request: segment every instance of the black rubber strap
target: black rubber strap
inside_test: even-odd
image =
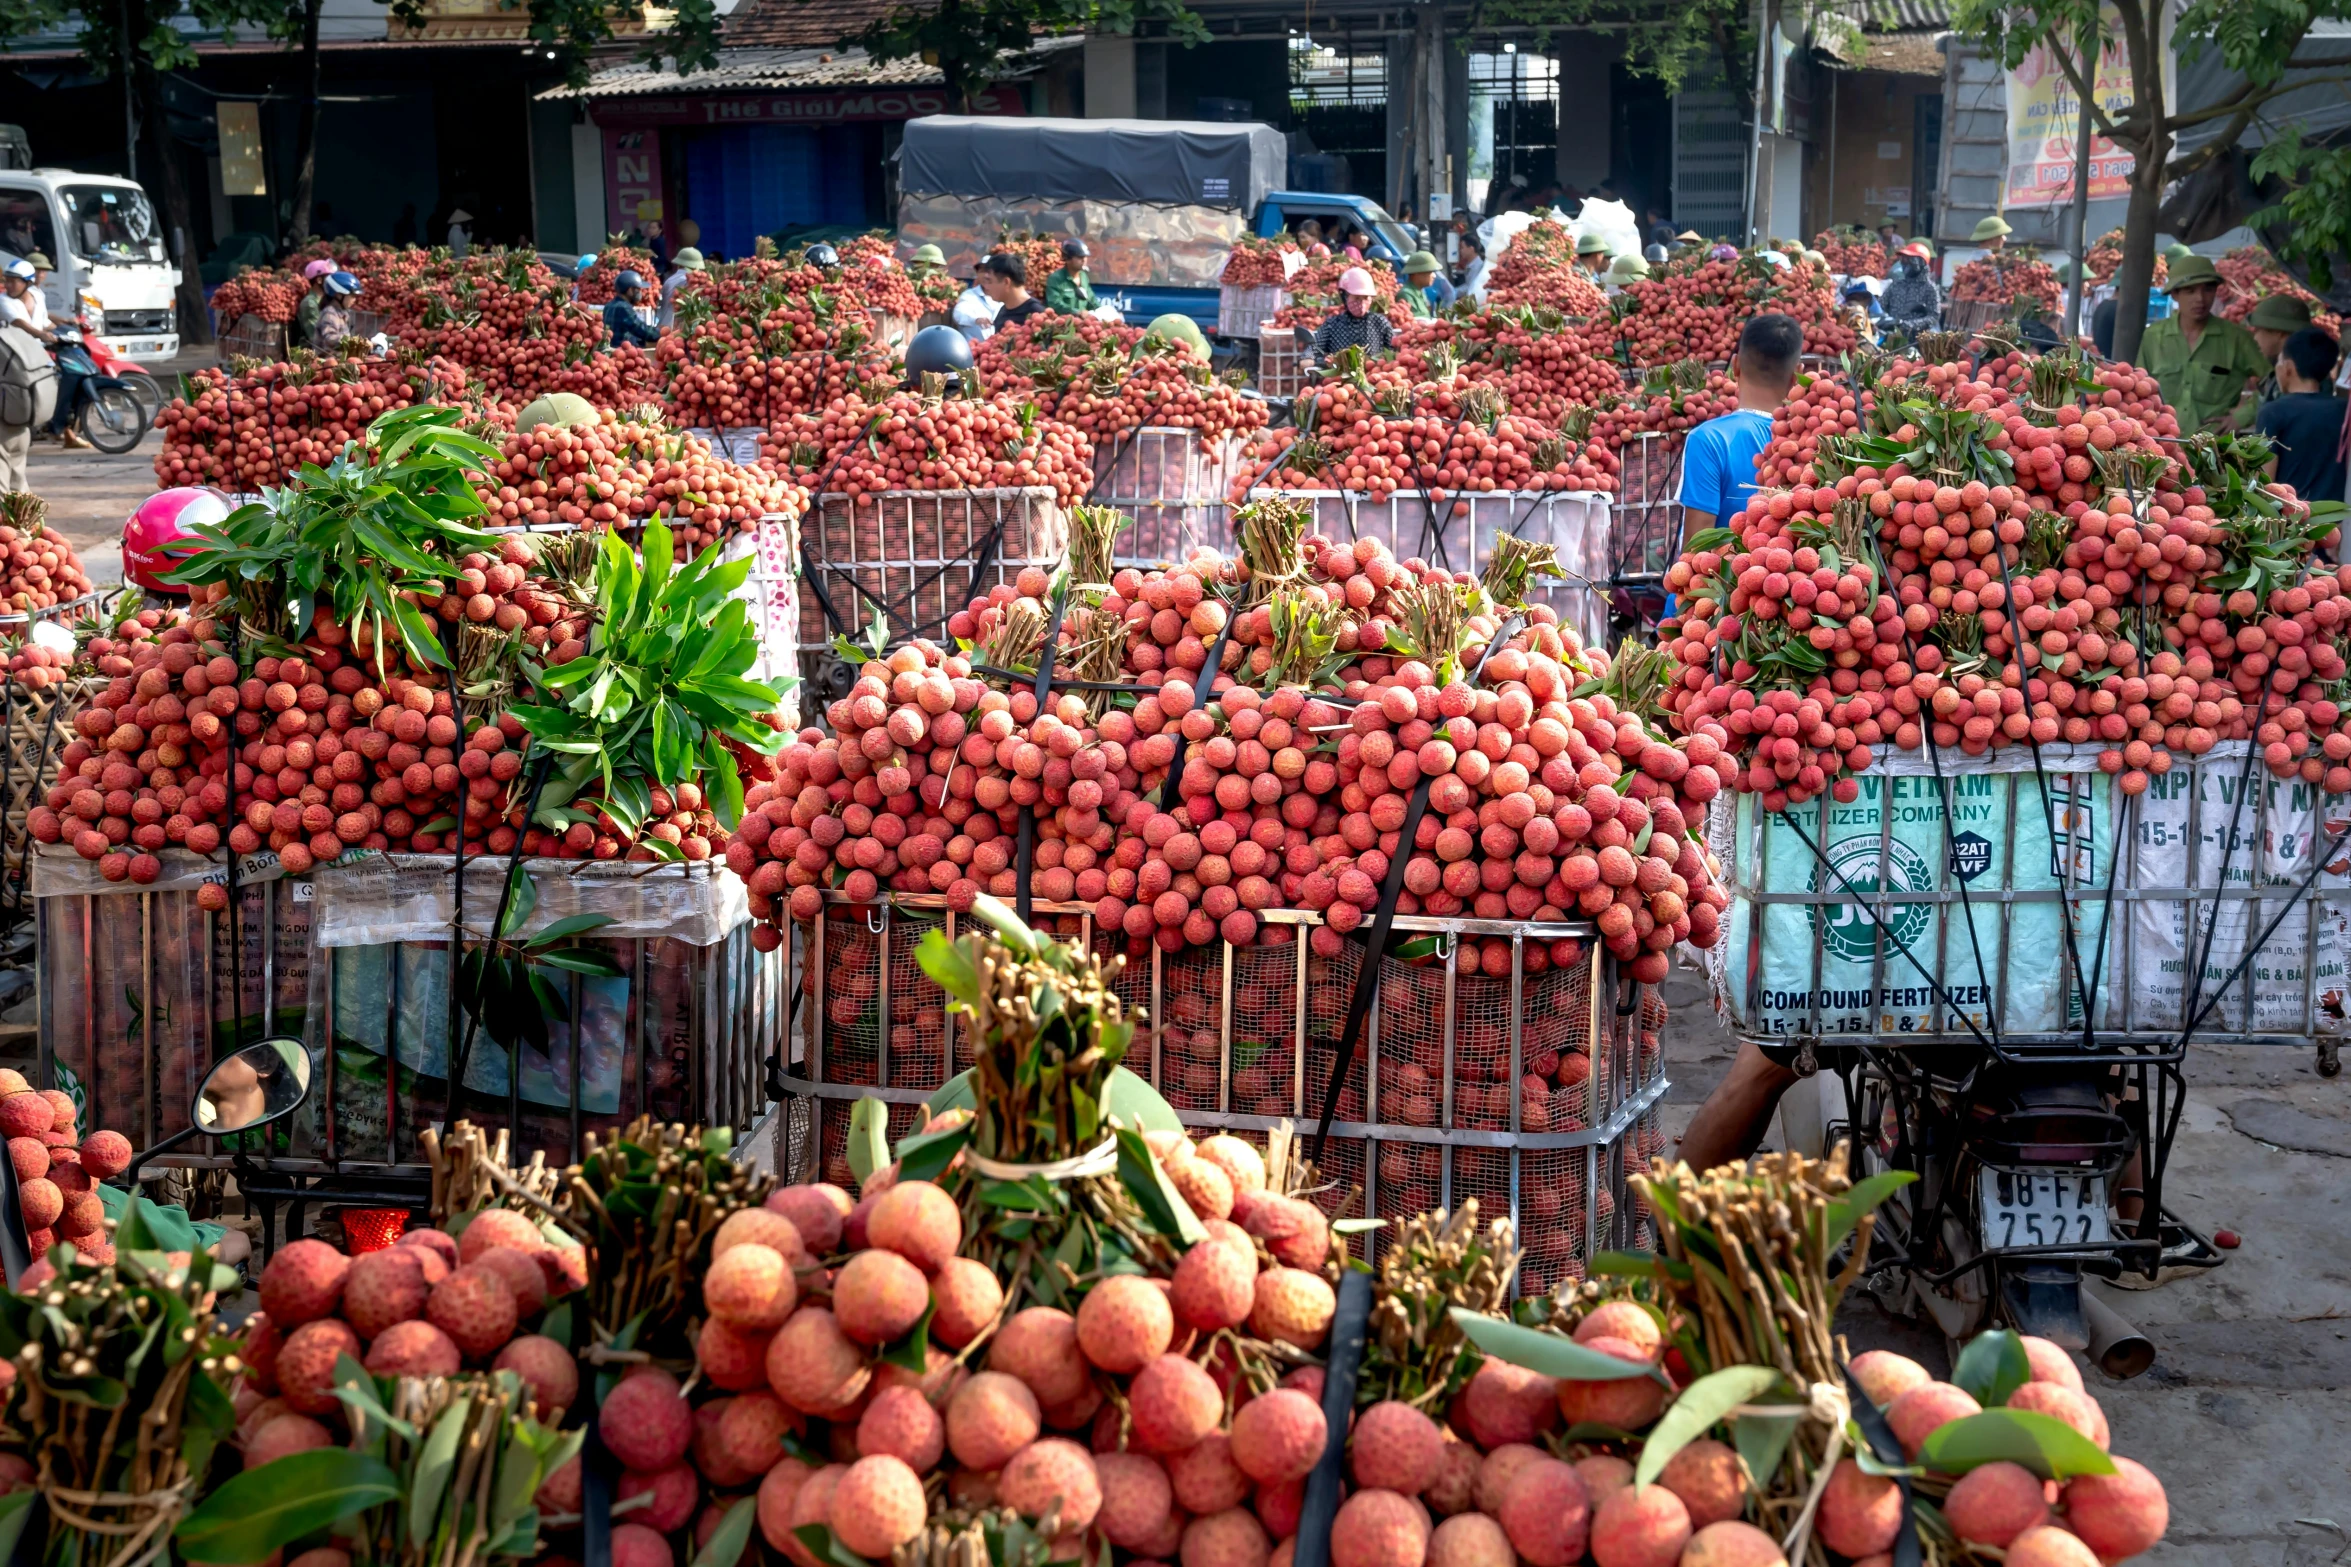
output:
[[[1897,1536],[1891,1547],[1891,1567],[1923,1567],[1923,1555],[1915,1520],[1911,1480],[1903,1470],[1906,1458],[1886,1419],[1848,1366],[1842,1368],[1853,1419],[1876,1460],[1894,1471],[1902,1500]]]
[[[1339,1277],[1321,1403],[1327,1431],[1343,1434],[1339,1440],[1326,1440],[1320,1460],[1307,1477],[1296,1537],[1294,1567],[1329,1567],[1331,1528],[1341,1500],[1346,1446],[1343,1436],[1352,1417],[1372,1302],[1372,1274],[1349,1267]]]

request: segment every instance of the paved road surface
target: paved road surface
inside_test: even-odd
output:
[[[2233,1228],[2244,1242],[2219,1269],[2144,1292],[2108,1291],[2103,1298],[2158,1345],[2156,1365],[2138,1380],[2117,1383],[2087,1370],[2084,1379],[2109,1416],[2114,1449],[2149,1465],[2169,1489],[2172,1525],[2166,1541],[2142,1559],[2152,1567],[2323,1567],[2351,1563],[2351,1262],[2351,1077],[2319,1078],[2310,1052],[2248,1047],[2209,1047],[2192,1051],[2186,1070],[2190,1093],[2171,1167],[2167,1204],[2203,1232]],[[1667,1131],[1675,1138],[1731,1058],[1732,1042],[1705,998],[1703,978],[1677,972],[1669,983]],[[1946,1372],[1942,1339],[1856,1301],[1841,1315],[1852,1349],[1895,1348]]]
[[[91,583],[102,587],[121,581],[119,542],[123,521],[156,487],[153,464],[161,443],[161,434],[152,431],[138,449],[114,458],[92,450],[66,451],[53,442],[35,441],[31,464],[33,489],[48,501],[50,525],[63,533],[79,554]],[[156,372],[170,389],[178,374],[214,363],[212,348],[187,350],[169,367]]]

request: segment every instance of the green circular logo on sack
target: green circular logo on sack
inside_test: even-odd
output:
[[[1870,963],[1878,949],[1878,911],[1865,900],[1880,890],[1877,882],[1882,846],[1891,881],[1889,893],[1927,893],[1934,889],[1933,866],[1923,855],[1899,839],[1887,843],[1874,834],[1849,838],[1826,849],[1831,870],[1826,890],[1848,900],[1814,905],[1812,911],[1825,957],[1856,963]],[[1932,924],[1932,905],[1914,903],[1890,905],[1882,915],[1890,939],[1884,945],[1889,964],[1902,962],[1897,942],[1930,961],[1918,948]],[[1810,878],[1810,891],[1823,892],[1821,873],[1816,865]]]

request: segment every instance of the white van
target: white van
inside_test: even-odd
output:
[[[0,260],[40,252],[56,263],[43,291],[52,318],[71,319],[80,314],[80,296],[90,296],[102,316],[101,335],[116,352],[138,362],[171,360],[180,348],[175,295],[179,274],[168,254],[161,221],[140,185],[119,177],[51,168],[0,171]]]

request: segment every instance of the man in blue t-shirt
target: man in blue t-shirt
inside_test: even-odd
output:
[[[1686,443],[1680,502],[1684,509],[1684,539],[1715,525],[1733,526],[1756,490],[1756,460],[1769,441],[1772,416],[1793,385],[1802,349],[1802,330],[1794,319],[1781,312],[1751,318],[1741,333],[1732,366],[1740,391],[1740,409],[1693,428]],[[1730,1067],[1693,1118],[1680,1143],[1679,1157],[1701,1171],[1751,1156],[1759,1146],[1783,1092],[1797,1080],[1791,1046],[1763,1046],[1745,1040]]]
[[[2334,395],[2330,380],[2338,358],[2338,341],[2322,329],[2311,325],[2294,332],[2283,345],[2275,366],[2283,394],[2264,405],[2257,416],[2255,430],[2271,439],[2277,449],[2265,467],[2269,476],[2292,485],[2300,498],[2314,502],[2345,499],[2346,465],[2342,452],[2345,427],[2345,402]]]
[[[1774,312],[1753,317],[1742,330],[1731,365],[1739,387],[1740,408],[1694,427],[1686,440],[1679,501],[1684,511],[1683,540],[1715,525],[1733,526],[1756,489],[1756,461],[1769,442],[1773,415],[1793,385],[1803,347],[1802,329],[1791,316]]]

